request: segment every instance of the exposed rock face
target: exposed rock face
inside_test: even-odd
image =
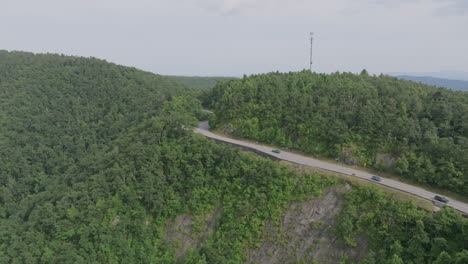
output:
[[[359,163],[357,159],[352,157],[347,157],[344,159],[344,163],[347,165],[358,165]]]
[[[279,224],[267,223],[263,235],[262,244],[257,248],[249,249],[246,263],[257,264],[319,263],[338,263],[345,258],[354,261],[359,261],[367,256],[369,249],[369,243],[367,238],[363,236],[356,238],[357,247],[353,248],[346,245],[344,241],[335,234],[335,226],[339,218],[339,213],[343,208],[344,199],[342,193],[352,189],[349,185],[333,188],[324,191],[321,197],[317,198],[311,197],[311,199],[303,202],[293,202],[287,206],[279,220]],[[167,242],[175,245],[176,251],[176,258],[179,259],[186,254],[187,250],[199,248],[209,236],[214,235],[217,219],[223,210],[220,206],[216,211],[202,216],[180,215],[168,224],[164,237]]]
[[[353,153],[356,151],[357,147],[355,146],[351,147],[343,147],[341,151],[342,158],[344,163],[348,165],[357,165],[359,164],[358,157],[353,156]]]
[[[386,168],[393,168],[395,163],[395,157],[394,157],[390,154],[384,153],[376,156],[376,164],[381,164]]]
[[[246,263],[262,263],[277,264],[296,263],[301,260],[308,264],[314,261],[321,263],[339,263],[344,257],[358,261],[363,259],[367,254],[369,250],[369,244],[365,236],[357,239],[358,246],[355,248],[351,248],[345,245],[344,241],[335,235],[334,227],[338,219],[338,215],[343,207],[343,199],[340,193],[350,190],[350,185],[345,185],[347,186],[326,190],[323,194],[321,198],[290,204],[283,214],[280,225],[268,224],[264,232],[266,237],[261,247],[251,250],[249,258]]]
[[[186,214],[178,216],[173,222],[169,223],[164,236],[164,239],[170,243],[173,243],[176,247],[176,258],[178,259],[184,255],[188,249],[194,249],[199,247],[207,238],[213,234],[216,221],[216,219],[221,212],[221,208],[218,208],[215,212],[209,213],[205,215],[196,217]]]

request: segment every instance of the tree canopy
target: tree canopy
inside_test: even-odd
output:
[[[343,183],[315,173],[298,174],[270,160],[244,154],[229,146],[218,144],[192,132],[201,110],[201,103],[184,87],[164,77],[92,58],[0,51],[0,263],[243,263],[248,257],[248,251],[262,243],[264,226],[278,220],[290,202],[320,197],[323,190]],[[386,241],[373,244],[373,253],[364,260],[370,263],[384,259],[396,263],[429,260],[439,263],[463,263],[468,255],[463,249],[466,244],[466,221],[449,208],[434,215],[418,210],[411,204],[384,199],[377,191],[358,188],[346,195],[347,202],[338,226],[336,232],[352,246],[354,237],[368,227],[366,235],[373,241]],[[170,225],[181,215],[191,215],[198,219],[189,226],[197,233],[204,228],[203,217],[208,214],[215,215],[211,233],[179,257],[176,252],[178,245],[166,237]],[[384,223],[388,223],[388,228],[378,229]]]
[[[227,146],[217,144],[193,133],[192,128],[201,109],[200,101],[186,94],[187,90],[167,78],[95,59],[16,52],[0,52],[0,169],[0,263],[176,263],[239,263],[246,259],[246,249],[259,241],[265,221],[279,214],[288,201],[302,194],[302,190],[319,193],[322,189],[332,185],[334,181],[315,175],[308,175],[312,180],[299,187],[299,178],[289,171],[268,160],[246,156]],[[164,236],[166,226],[178,215],[184,214],[202,215],[217,209],[222,208],[215,232],[206,242],[180,259],[176,259],[175,248]]]
[[[365,264],[378,263],[422,263],[444,263],[451,264],[466,263],[468,251],[468,235],[467,231],[468,221],[453,209],[446,207],[434,214],[430,214],[418,209],[411,203],[387,199],[378,190],[367,187],[358,187],[345,194],[347,202],[341,213],[341,220],[338,225],[337,232],[351,245],[355,245],[355,237],[364,233],[368,236],[371,242],[371,251],[365,260],[361,262]]]
[[[218,83],[207,102],[217,115],[211,121],[211,126],[220,129],[228,128],[237,135],[277,145],[291,147],[309,153],[324,155],[345,160],[352,158],[356,164],[366,164],[378,169],[390,170],[412,180],[451,190],[466,195],[468,194],[468,114],[468,93],[433,87],[388,76],[369,76],[364,70],[361,74],[343,73],[323,74],[304,72],[276,73],[255,75],[238,80]],[[387,160],[380,158],[382,154]]]

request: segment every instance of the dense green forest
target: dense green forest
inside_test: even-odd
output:
[[[344,184],[338,180],[315,174],[298,174],[269,160],[244,154],[228,146],[217,144],[193,133],[191,127],[197,124],[201,108],[200,101],[185,95],[191,91],[165,77],[91,58],[0,51],[0,263],[181,263],[188,264],[219,263],[242,263],[247,260],[249,250],[262,244],[263,230],[267,223],[276,222],[289,203],[320,198],[323,190]],[[372,244],[372,250],[365,262],[372,263],[390,260],[394,263],[419,263],[436,260],[440,263],[466,263],[467,222],[451,209],[445,209],[433,215],[415,208],[412,203],[387,200],[378,192],[372,189],[355,188],[345,196],[346,204],[336,230],[330,230],[346,240],[349,247],[356,246],[354,238],[365,231]],[[195,232],[204,233],[204,220],[207,215],[217,215],[211,233],[195,247],[177,257],[178,245],[170,240],[167,233],[176,218],[184,214],[193,215],[197,219],[191,226]],[[352,259],[343,259],[344,263],[353,263]]]
[[[225,81],[234,80],[238,78],[230,77],[212,77],[190,76],[173,76],[169,75],[168,78],[178,83],[190,88],[191,90],[200,91],[204,91],[212,89],[216,84],[219,81]]]
[[[202,214],[222,205],[223,210],[215,233],[204,245],[201,252],[195,251],[179,262],[198,263],[239,263],[245,258],[243,251],[258,240],[265,220],[279,214],[292,194],[299,178],[285,168],[281,168],[271,161],[245,156],[226,146],[216,144],[192,133],[190,126],[197,124],[196,117],[201,108],[199,100],[181,95],[187,90],[166,78],[98,60],[54,55],[37,55],[19,52],[0,52],[0,120],[0,263],[175,263],[174,248],[163,237],[166,222],[183,213]],[[319,191],[333,183],[324,178],[310,176],[311,180],[295,192],[295,197]]]
[[[368,187],[354,188],[351,192],[345,194],[347,201],[345,208],[341,211],[341,220],[338,225],[337,232],[344,237],[348,244],[356,246],[355,237],[359,234],[366,234],[371,242],[371,251],[362,263],[369,264],[395,264],[410,263],[457,264],[468,263],[468,221],[452,209],[444,208],[433,215],[417,209],[413,204],[387,199],[380,192]]]
[[[207,103],[211,95],[211,91],[214,86],[219,82],[220,82],[238,79],[233,77],[209,77],[187,76],[166,76],[170,79],[184,86],[185,87],[189,88],[188,94],[199,99],[202,103],[204,107],[208,107]]]
[[[378,169],[390,170],[409,179],[454,191],[468,196],[468,93],[433,87],[388,76],[369,76],[365,70],[360,74],[344,73],[322,74],[304,72],[275,73],[255,75],[238,80],[218,83],[207,102],[210,108],[214,109],[216,116],[211,119],[210,126],[236,135],[282,146],[294,148],[309,153],[324,155],[352,163],[371,166]]]

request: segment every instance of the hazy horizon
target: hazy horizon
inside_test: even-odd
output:
[[[460,71],[468,73],[468,51],[468,35],[465,30],[468,25],[468,2],[461,0],[432,1],[428,0],[393,1],[373,0],[332,0],[322,4],[316,1],[290,0],[287,5],[277,0],[267,1],[226,0],[222,1],[206,0],[155,1],[137,0],[132,2],[103,0],[98,2],[87,0],[66,3],[56,0],[47,0],[39,2],[27,0],[7,1],[0,11],[0,31],[2,38],[0,49],[28,51],[38,53],[48,52],[104,59],[108,61],[166,75],[205,76],[238,76],[275,71],[296,71],[308,68],[310,43],[309,32],[314,31],[314,70],[318,72],[358,72],[365,68],[371,73]]]

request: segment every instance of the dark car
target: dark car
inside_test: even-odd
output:
[[[272,150],[273,153],[277,153],[277,154],[281,153],[281,151],[277,149]]]
[[[381,180],[381,178],[377,176],[373,175],[371,178],[372,180],[380,182]]]
[[[436,195],[434,198],[436,200],[441,202],[446,203],[449,201],[446,197]]]

